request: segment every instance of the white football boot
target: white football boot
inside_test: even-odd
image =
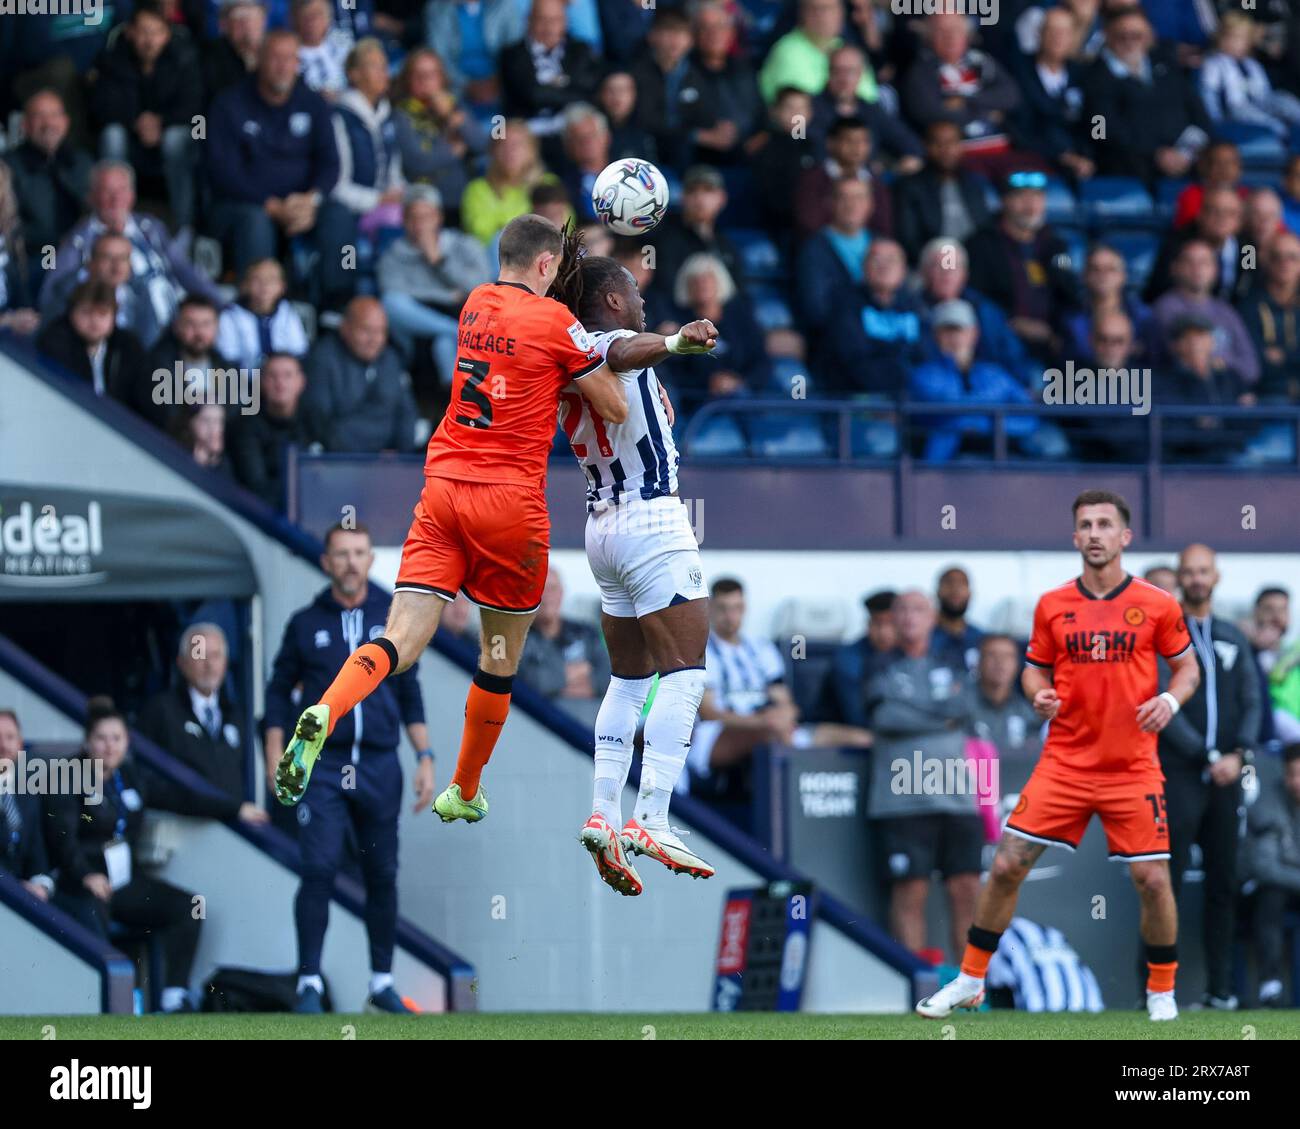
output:
[[[918,1002],[915,1008],[916,1013],[924,1018],[935,1019],[948,1018],[956,1009],[977,1009],[985,999],[984,981],[960,973],[956,978],[945,985],[932,995]]]
[[[633,818],[627,821],[621,834],[624,847],[637,854],[657,860],[674,873],[688,874],[697,879],[713,877],[715,871],[714,867],[687,848],[678,835],[688,833],[667,826],[648,828]]]
[[[626,855],[621,837],[603,815],[594,812],[580,832],[579,840],[590,853],[602,880],[617,892],[626,896],[636,896],[642,893],[643,885],[636,870]]]
[[[1147,992],[1147,1008],[1150,1021],[1163,1021],[1176,1020],[1179,1014],[1175,999],[1175,994],[1173,990],[1165,992]]]

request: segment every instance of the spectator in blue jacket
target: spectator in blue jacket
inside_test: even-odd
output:
[[[833,319],[841,294],[863,282],[862,267],[873,237],[868,229],[873,207],[872,189],[868,181],[855,178],[840,178],[831,185],[831,218],[829,224],[808,239],[800,251],[797,267],[798,295],[804,330],[811,335],[819,334]]]
[[[497,73],[497,59],[503,48],[523,38],[526,20],[516,0],[429,0],[425,12],[425,44],[438,53],[447,67],[448,77],[455,92],[474,105],[486,106],[499,102],[500,88]]]
[[[330,900],[349,828],[355,833],[366,890],[366,921],[372,961],[368,1004],[386,1012],[408,1012],[393,984],[392,965],[397,919],[398,824],[403,783],[398,751],[403,727],[417,756],[414,812],[431,806],[435,771],[415,665],[388,679],[360,706],[339,719],[326,741],[306,793],[297,809],[303,876],[294,907],[299,953],[298,1012],[323,1011],[320,966]],[[289,619],[267,688],[264,743],[268,778],[272,789],[287,733],[302,701],[316,700],[328,687],[340,666],[359,645],[382,634],[390,598],[367,582],[375,557],[366,527],[339,524],[327,531],[320,563],[331,585]]]
[[[213,101],[208,122],[208,175],[214,191],[213,224],[217,235],[233,246],[233,265],[240,274],[256,260],[276,257],[281,241],[311,233],[319,251],[324,300],[351,289],[350,271],[343,270],[341,250],[353,225],[350,214],[340,205],[328,199],[339,177],[339,162],[330,111],[324,100],[298,80],[297,38],[290,32],[278,31],[266,35],[256,74],[219,94]]]
[[[933,311],[932,320],[939,357],[913,369],[911,381],[912,398],[917,401],[957,404],[1026,404],[1032,401],[1027,391],[1010,373],[996,365],[976,359],[979,328],[974,308],[967,301],[955,300],[942,304]],[[994,423],[989,415],[942,415],[919,421],[928,435],[923,457],[928,462],[946,462],[960,454],[966,436],[991,436]],[[1044,458],[1062,458],[1068,453],[1068,445],[1059,429],[1034,415],[1010,413],[1005,418],[1006,433],[1024,454]]]

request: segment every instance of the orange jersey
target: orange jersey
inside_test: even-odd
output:
[[[468,297],[459,319],[457,364],[450,403],[445,416],[429,441],[425,471],[428,476],[542,488],[556,428],[560,392],[571,380],[585,376],[605,363],[581,324],[565,306],[555,300],[538,296],[519,283],[495,282],[476,287]]]
[[[1191,646],[1181,607],[1169,594],[1143,580],[1130,576],[1104,597],[1092,596],[1077,579],[1043,594],[1035,609],[1032,637],[1025,657],[1030,664],[1053,671],[1053,683],[1061,702],[1043,748],[1041,764],[1069,770],[1113,772],[1160,772],[1156,756],[1157,734],[1140,731],[1136,717],[1137,707],[1158,693],[1157,655],[1169,659],[1182,655]]]

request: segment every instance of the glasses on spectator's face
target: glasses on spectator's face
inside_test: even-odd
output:
[[[1096,345],[1103,346],[1123,346],[1127,347],[1131,342],[1130,336],[1126,334],[1094,335],[1094,341]]]

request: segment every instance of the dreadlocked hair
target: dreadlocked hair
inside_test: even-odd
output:
[[[549,291],[549,296],[561,302],[577,315],[582,299],[583,286],[582,265],[586,252],[583,234],[570,218],[562,228],[562,243],[560,267]]]

